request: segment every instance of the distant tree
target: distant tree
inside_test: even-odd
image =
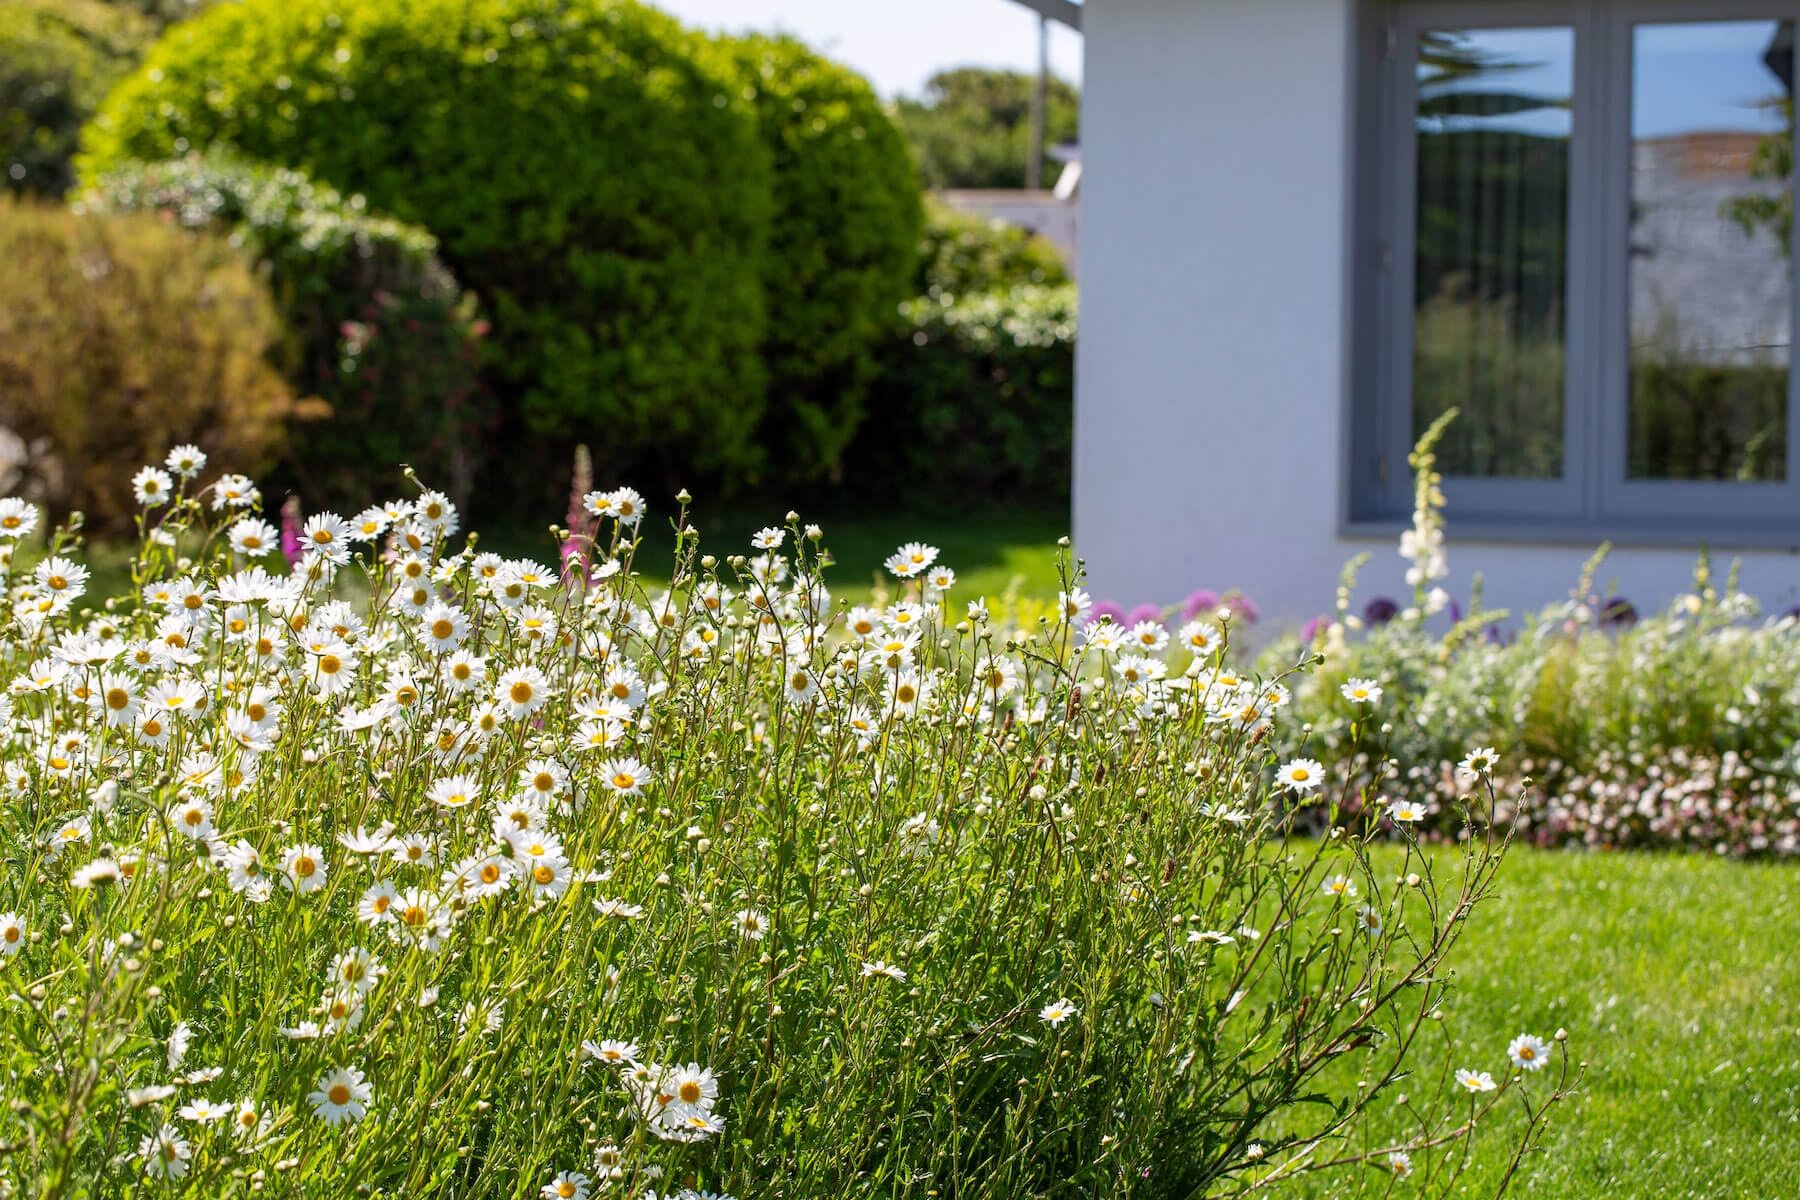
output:
[[[898,100],[895,116],[908,139],[924,185],[931,188],[1017,188],[1024,187],[1029,150],[1031,101],[1035,76],[1028,73],[969,67],[938,72],[928,80],[923,96]],[[1080,99],[1077,87],[1053,75],[1046,84],[1046,146],[1077,139]],[[1053,181],[1059,167],[1047,158],[1043,178]]]
[[[1721,202],[1721,214],[1738,224],[1747,236],[1752,236],[1760,229],[1766,229],[1774,236],[1784,257],[1792,253],[1793,195],[1792,185],[1794,100],[1790,95],[1764,101],[1764,107],[1778,108],[1782,115],[1782,130],[1760,139],[1751,163],[1749,177],[1760,185],[1757,190]],[[1778,188],[1771,190],[1768,184],[1779,184]]]
[[[80,130],[114,82],[133,70],[160,27],[132,6],[103,3],[99,0],[0,0],[0,187],[13,192],[60,198],[74,180],[71,160],[77,149]]]

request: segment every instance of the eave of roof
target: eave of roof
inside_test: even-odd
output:
[[[1082,4],[1072,0],[1014,0],[1018,3],[1048,18],[1059,22],[1077,31],[1082,29]]]

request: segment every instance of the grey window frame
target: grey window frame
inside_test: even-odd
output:
[[[1450,530],[1511,540],[1614,540],[1672,544],[1702,540],[1725,544],[1800,546],[1800,330],[1790,332],[1787,469],[1783,482],[1628,480],[1626,440],[1629,399],[1629,307],[1633,29],[1644,23],[1786,19],[1800,23],[1800,0],[1368,0],[1355,50],[1364,69],[1353,130],[1360,168],[1350,190],[1360,234],[1353,241],[1350,334],[1355,355],[1350,370],[1344,530],[1349,533],[1386,531],[1405,519],[1412,507],[1413,478],[1406,461],[1412,437],[1413,240],[1416,202],[1416,47],[1419,33],[1439,28],[1570,28],[1574,42],[1569,212],[1563,478],[1555,480],[1446,478],[1444,486]],[[1790,259],[1791,320],[1800,326],[1800,253]],[[1800,164],[1800,125],[1797,121],[1795,162]]]

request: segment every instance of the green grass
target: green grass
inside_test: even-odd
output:
[[[951,599],[958,604],[984,595],[993,601],[1014,587],[1021,596],[1052,602],[1060,588],[1055,563],[1056,541],[1069,533],[1069,515],[1062,510],[974,513],[959,518],[861,513],[800,512],[802,522],[820,524],[835,562],[825,577],[834,594],[857,604],[867,599],[879,584],[892,593],[895,581],[882,570],[882,561],[906,541],[922,541],[939,547],[939,562],[955,569],[958,580]],[[782,524],[783,510],[699,512],[691,522],[700,531],[702,552],[718,555],[751,554],[750,537],[761,527]],[[667,580],[673,563],[667,506],[656,506],[647,520],[637,566],[650,584]],[[509,556],[526,555],[547,561],[555,550],[547,536],[518,529],[482,537],[481,546]]]
[[[1014,589],[1017,595],[1049,605],[1061,587],[1056,567],[1057,540],[1068,533],[1068,513],[1057,510],[970,515],[967,519],[851,514],[835,518],[803,512],[803,521],[820,524],[835,562],[826,577],[834,595],[855,603],[865,602],[880,585],[892,597],[896,583],[881,564],[903,542],[922,541],[939,547],[939,562],[955,569],[958,581],[950,596],[956,606],[985,595],[992,602]],[[749,539],[759,528],[781,522],[782,511],[701,513],[692,523],[701,531],[702,552],[720,556],[752,552]],[[102,539],[88,543],[81,556],[93,573],[88,592],[95,597],[130,593],[129,561],[135,547],[118,540]],[[673,564],[668,512],[652,511],[636,564],[648,587],[666,586]],[[543,531],[504,527],[481,535],[479,549],[553,564],[557,551],[554,541]],[[27,567],[41,557],[41,546],[29,543],[19,561]],[[271,558],[270,569],[279,569],[280,559]]]
[[[1577,1055],[1590,1063],[1583,1090],[1556,1112],[1551,1133],[1510,1194],[1552,1198],[1711,1198],[1793,1195],[1800,1186],[1800,909],[1794,867],[1643,854],[1591,854],[1517,849],[1502,867],[1500,900],[1480,910],[1453,956],[1458,985],[1446,1009],[1448,1033],[1461,1042],[1458,1056],[1485,1068],[1502,1058],[1507,1040],[1521,1029],[1548,1035],[1563,1026]],[[1490,1195],[1505,1164],[1479,1154],[1463,1195]],[[1333,1183],[1322,1179],[1301,1194],[1336,1195]]]

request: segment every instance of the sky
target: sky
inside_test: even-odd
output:
[[[1633,136],[1653,136],[1724,129],[1769,133],[1782,128],[1782,113],[1767,102],[1782,95],[1781,85],[1762,60],[1776,32],[1776,21],[1744,21],[1663,26],[1640,26],[1635,32]]]
[[[689,24],[716,31],[789,32],[865,75],[882,96],[917,95],[933,72],[966,64],[1036,70],[1038,15],[1011,0],[652,0],[653,4]],[[1053,21],[1050,47],[1052,71],[1062,78],[1080,82],[1082,36]]]
[[[1762,60],[1777,32],[1778,23],[1769,19],[1725,22],[1645,23],[1633,29],[1632,136],[1646,138],[1724,130],[1771,133],[1782,128],[1782,114],[1767,102],[1781,94],[1781,85]],[[1575,37],[1568,28],[1467,31],[1464,40],[1519,68],[1475,82],[1477,89],[1497,84],[1531,94],[1567,98],[1573,85]],[[1567,136],[1571,117],[1567,111],[1550,109],[1483,121],[1484,127],[1513,129],[1544,135]]]

